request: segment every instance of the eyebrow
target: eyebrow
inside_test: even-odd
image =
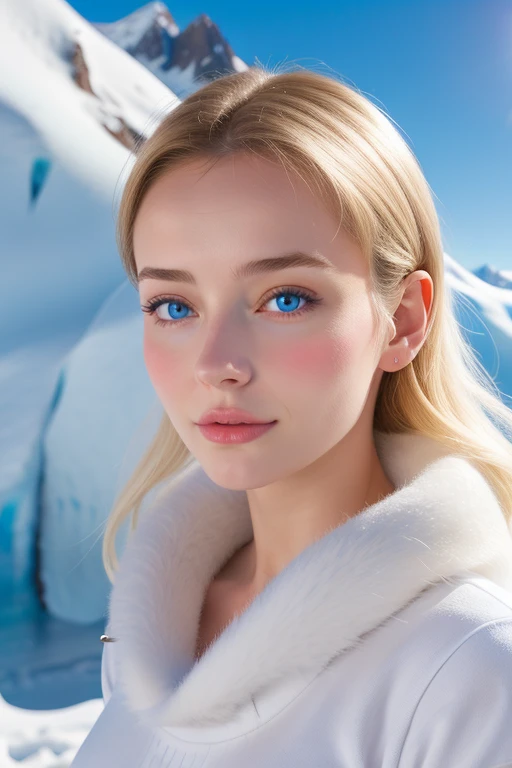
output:
[[[321,254],[314,255],[302,252],[296,252],[275,257],[265,258],[258,260],[253,260],[230,270],[235,280],[251,277],[259,274],[297,267],[319,268],[325,271],[337,273],[336,269],[329,259]],[[172,269],[153,267],[144,267],[137,277],[138,284],[146,279],[150,279],[190,283],[196,285],[197,281],[191,272],[181,269]]]

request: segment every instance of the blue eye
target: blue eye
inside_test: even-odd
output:
[[[190,317],[183,317],[183,312],[191,308],[189,304],[178,297],[166,296],[164,297],[157,297],[151,300],[145,305],[141,307],[142,311],[149,314],[150,316],[155,315],[157,319],[154,321],[158,325],[179,325]],[[281,288],[274,289],[271,295],[266,298],[263,305],[276,298],[282,296],[286,297],[285,301],[278,305],[280,309],[287,310],[283,313],[277,312],[277,315],[285,318],[290,317],[295,317],[314,308],[313,306],[321,303],[322,299],[316,298],[308,292],[302,289],[296,288]],[[171,319],[163,319],[156,315],[156,310],[163,305],[169,305],[168,313]],[[296,301],[292,298],[290,302],[290,297],[297,297],[305,300],[306,304],[296,312]]]
[[[184,309],[185,310],[190,308],[184,303],[174,301],[172,302],[164,302],[169,304],[169,313],[172,319],[178,320],[183,319],[187,319],[180,316]],[[176,317],[171,313],[174,308],[178,307],[177,314],[178,316]]]

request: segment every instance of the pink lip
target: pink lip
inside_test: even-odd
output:
[[[198,425],[202,435],[212,442],[227,444],[235,444],[248,442],[254,440],[269,430],[278,421],[274,421],[269,423],[247,424],[239,424],[241,425],[210,423],[211,424]]]
[[[219,407],[208,410],[197,422],[198,425],[204,425],[217,422],[224,423],[231,422],[231,424],[244,422],[252,424],[266,424],[271,423],[270,420],[259,419],[247,411],[238,408],[230,407]]]

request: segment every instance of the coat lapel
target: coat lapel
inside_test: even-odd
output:
[[[231,491],[214,484],[196,462],[165,485],[130,535],[109,600],[109,631],[116,639],[118,680],[130,707],[163,727],[214,724],[229,720],[241,705],[267,687],[291,677],[320,671],[338,654],[354,645],[360,636],[378,626],[420,594],[428,586],[468,570],[484,575],[512,590],[512,538],[496,497],[476,466],[422,435],[375,432],[375,444],[384,469],[396,490],[311,544],[265,587],[244,612],[238,615],[196,663],[194,657],[196,635],[204,594],[211,580],[235,551],[252,539],[252,525],[245,491]]]

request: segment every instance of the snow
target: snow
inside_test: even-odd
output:
[[[454,297],[454,310],[465,337],[472,346],[484,368],[490,373],[500,391],[507,396],[503,401],[509,405],[512,394],[512,288],[504,288],[485,282],[457,262],[445,253],[445,273],[446,281]]]
[[[162,3],[152,1],[123,18],[111,23],[97,23],[93,25],[116,44],[127,51],[136,47],[147,32],[155,22],[172,37],[179,35],[180,31],[177,25],[169,22],[166,16],[167,7]]]
[[[247,67],[246,63],[241,59],[237,56],[235,54],[232,58],[232,63],[235,71],[244,71],[248,68]]]
[[[182,68],[175,66],[166,69],[162,69],[162,65],[166,62],[167,58],[165,55],[152,59],[143,54],[139,54],[137,60],[146,68],[167,83],[171,84],[174,91],[183,97],[197,90],[202,86],[201,82],[195,80],[196,62],[192,59],[186,68]]]
[[[493,265],[486,264],[474,270],[474,274],[482,280],[498,287],[512,289],[512,271],[500,270]]]
[[[84,626],[65,623],[43,611],[33,595],[18,593],[3,601],[0,631],[0,766],[22,765],[52,767],[68,766],[103,707],[102,691],[99,672],[104,645],[99,639],[104,630],[104,621]]]
[[[0,696],[0,767],[5,768],[19,768],[21,763],[28,768],[68,768],[84,740],[103,708],[103,699],[91,699],[74,706],[56,710],[30,711],[10,705]]]

